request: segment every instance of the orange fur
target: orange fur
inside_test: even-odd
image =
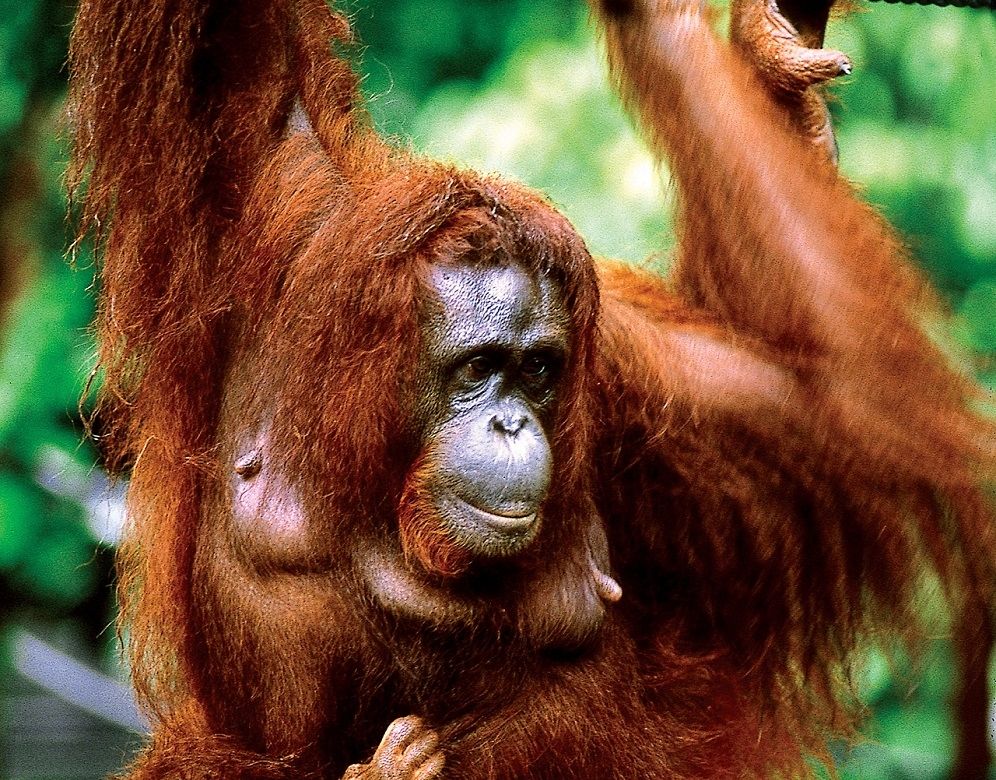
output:
[[[155,737],[133,772],[139,778],[334,776],[371,753],[389,720],[414,710],[441,732],[449,776],[463,778],[734,777],[806,774],[806,754],[825,758],[828,737],[852,732],[857,714],[848,683],[854,649],[879,632],[914,638],[918,624],[914,593],[936,575],[954,604],[974,604],[983,635],[993,600],[993,513],[981,485],[996,474],[996,432],[971,406],[980,390],[956,373],[920,329],[937,307],[890,229],[789,125],[744,62],[719,43],[697,11],[679,2],[617,3],[603,16],[613,73],[655,153],[671,165],[679,195],[680,253],[670,281],[590,257],[573,229],[542,197],[515,185],[426,160],[389,146],[369,128],[349,65],[327,47],[351,43],[349,24],[320,0],[184,0],[164,5],[130,0],[83,1],[73,35],[71,113],[78,135],[70,181],[84,191],[84,230],[95,229],[103,247],[100,312],[102,396],[112,462],[131,468],[129,531],[120,556],[122,612],[137,690],[156,723]],[[364,544],[394,544],[431,570],[455,577],[466,565],[422,513],[419,472],[433,464],[408,431],[402,391],[411,380],[429,267],[466,257],[506,257],[556,279],[571,317],[572,345],[553,443],[556,470],[541,537],[488,599],[460,601],[428,628],[381,608],[365,583]],[[284,571],[257,565],[232,528],[230,468],[252,430],[269,425],[266,455],[290,485],[315,550]],[[593,527],[607,535],[610,567],[624,590],[585,652],[548,653],[543,642],[586,631],[562,605],[585,603],[586,535]],[[287,123],[298,100],[311,130]]]
[[[410,469],[400,503],[398,522],[401,545],[407,560],[416,561],[424,567],[426,571],[445,577],[454,577],[466,571],[471,562],[469,554],[452,540],[451,536],[425,492],[425,479],[435,468],[430,457],[421,456]]]

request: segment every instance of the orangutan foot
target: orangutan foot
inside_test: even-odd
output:
[[[853,66],[844,52],[821,48],[831,3],[824,0],[800,3],[796,0],[782,0],[781,5],[772,0],[734,0],[731,10],[731,40],[765,85],[771,96],[785,111],[802,136],[823,152],[831,161],[837,162],[837,147],[826,102],[816,87],[842,75],[850,75]]]
[[[732,7],[731,28],[731,40],[773,92],[789,95],[798,95],[811,87],[852,72],[851,61],[842,51],[818,48],[822,42],[829,5],[824,6],[823,14],[815,13],[816,18],[798,16],[799,24],[806,31],[802,34],[788,13],[783,13],[775,0],[735,0]]]

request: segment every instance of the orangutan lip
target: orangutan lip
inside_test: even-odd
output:
[[[455,497],[456,501],[488,525],[498,530],[514,533],[524,531],[534,523],[537,517],[536,512],[518,516],[501,515],[481,509],[461,498]]]

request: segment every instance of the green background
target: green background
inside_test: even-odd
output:
[[[92,366],[92,260],[83,246],[74,269],[67,262],[66,208],[61,186],[66,146],[60,139],[60,108],[65,89],[65,46],[73,5],[53,0],[0,0],[0,370],[0,621],[50,636],[107,671],[118,673],[112,619],[109,559],[120,518],[119,490],[108,491],[78,420],[77,407]],[[587,13],[577,0],[354,0],[349,5],[363,42],[364,85],[377,126],[403,143],[477,168],[502,172],[544,190],[574,222],[595,252],[633,260],[669,249],[666,173],[656,170],[609,91]],[[912,249],[950,304],[953,325],[938,337],[992,389],[996,380],[996,14],[985,11],[868,4],[831,27],[828,43],[852,56],[856,71],[836,87],[834,104],[842,168],[907,236]],[[861,669],[864,698],[872,708],[866,744],[839,753],[846,778],[941,778],[953,743],[946,702],[953,680],[945,642],[937,640],[914,667],[892,668],[878,652],[869,650]]]

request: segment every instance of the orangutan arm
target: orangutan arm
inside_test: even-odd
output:
[[[905,261],[905,251],[887,224],[854,194],[852,188],[789,129],[745,65],[718,41],[704,18],[691,5],[661,1],[605,16],[611,64],[627,101],[632,106],[653,149],[669,166],[679,194],[679,253],[672,283],[682,297],[746,338],[759,340],[778,354],[778,360],[813,397],[811,411],[826,428],[849,431],[866,455],[889,468],[911,469],[921,475],[992,471],[996,449],[991,430],[965,409],[976,390],[955,372],[920,327],[936,310],[928,288]]]
[[[717,39],[695,3],[616,1],[595,5],[604,22],[612,70],[654,153],[669,166],[677,191],[679,251],[669,284],[645,274],[610,265],[602,268],[601,380],[605,419],[612,421],[603,451],[606,516],[643,541],[634,556],[645,550],[694,598],[695,620],[763,677],[776,668],[831,668],[871,622],[903,626],[920,576],[934,569],[956,597],[991,599],[994,527],[991,506],[978,486],[996,472],[996,430],[971,407],[981,392],[955,369],[922,329],[939,310],[891,229],[826,162],[825,154],[802,137],[745,62]]]

